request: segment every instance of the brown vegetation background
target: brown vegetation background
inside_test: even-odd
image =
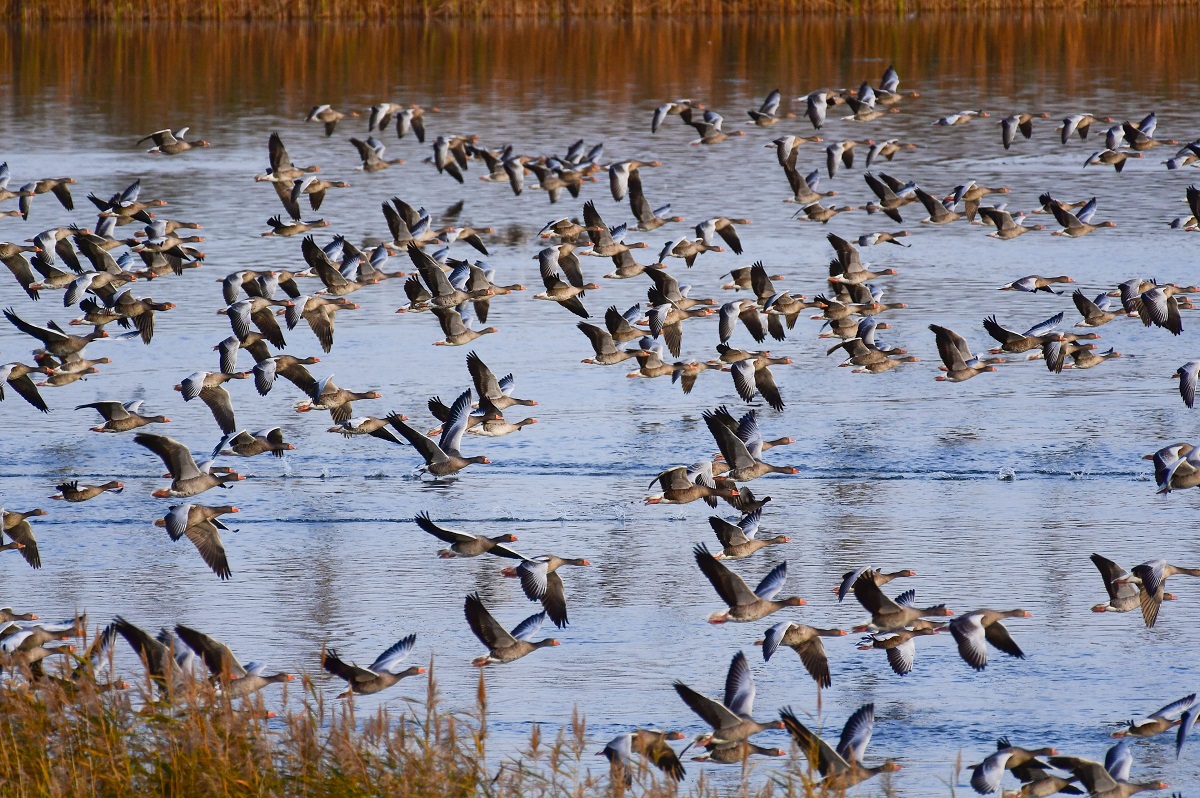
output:
[[[1192,0],[575,0],[335,0],[0,0],[4,18],[10,21],[81,20],[275,20],[352,19],[377,20],[458,18],[539,18],[546,19],[664,17],[705,15],[728,16],[796,13],[800,12],[905,13],[934,10],[1043,9],[1077,9],[1100,10],[1120,7],[1189,6]]]

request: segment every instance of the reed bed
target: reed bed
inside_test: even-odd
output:
[[[643,763],[627,775],[611,773],[607,762],[594,754],[604,745],[589,738],[585,719],[577,713],[549,740],[536,726],[522,749],[494,759],[488,752],[486,684],[481,673],[474,710],[462,714],[442,709],[431,662],[423,700],[396,700],[365,718],[356,716],[352,702],[327,702],[308,677],[298,681],[300,696],[284,694],[279,716],[266,712],[261,699],[231,702],[200,681],[171,696],[170,702],[157,701],[150,683],[119,691],[103,691],[90,681],[66,688],[53,682],[11,682],[0,688],[0,793],[8,798],[44,798],[48,796],[125,796],[347,798],[388,795],[397,798],[547,798],[563,796],[606,798],[738,795],[744,798],[810,798],[823,795],[806,764],[797,757],[727,766],[741,774],[737,784],[719,789],[692,769],[688,780],[678,786]]]
[[[47,20],[266,20],[359,19],[382,20],[409,19],[536,19],[670,17],[731,17],[818,12],[887,13],[910,13],[916,11],[976,11],[990,9],[1107,9],[1115,7],[1190,6],[1193,0],[587,0],[583,2],[568,0],[0,0],[5,19],[26,21]]]

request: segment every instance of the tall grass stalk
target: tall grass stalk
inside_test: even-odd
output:
[[[358,715],[352,699],[329,703],[307,676],[289,694],[284,693],[279,717],[267,711],[261,699],[231,701],[200,680],[172,692],[170,703],[159,699],[150,684],[108,692],[92,682],[78,683],[7,681],[0,688],[0,794],[7,798],[165,796],[209,797],[350,798],[385,795],[397,798],[539,798],[712,797],[731,794],[747,798],[808,798],[824,795],[804,759],[794,749],[789,759],[743,763],[736,786],[718,789],[693,763],[687,782],[677,785],[643,761],[636,762],[629,773],[612,773],[606,760],[594,754],[604,745],[588,736],[586,718],[577,710],[550,740],[535,725],[523,747],[499,757],[488,748],[487,685],[481,672],[473,711],[455,714],[442,708],[431,660],[423,700],[398,699],[364,717]]]
[[[511,18],[530,19],[672,17],[711,16],[718,17],[807,12],[851,12],[855,13],[1006,9],[1108,9],[1114,7],[1190,6],[1193,0],[588,0],[582,3],[559,0],[0,0],[3,18],[10,21],[61,20],[262,20],[365,19],[381,21],[400,19],[470,19]]]

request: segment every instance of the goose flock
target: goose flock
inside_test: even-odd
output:
[[[935,323],[920,331],[941,362],[936,370],[876,334],[905,330],[906,303],[884,300],[906,277],[886,259],[953,223],[1002,242],[1109,234],[1096,197],[1070,196],[1030,183],[921,185],[905,177],[905,158],[962,132],[939,129],[921,144],[856,133],[903,115],[926,115],[929,129],[994,125],[1000,152],[1050,146],[1079,149],[1080,167],[1111,166],[1113,179],[1133,180],[1147,151],[1164,144],[1168,171],[1200,166],[1200,143],[1159,138],[1154,112],[1120,120],[1064,109],[1057,131],[1046,112],[965,110],[933,116],[934,97],[904,90],[890,66],[876,85],[817,89],[787,101],[778,89],[747,113],[747,130],[734,130],[700,99],[675,99],[647,109],[648,137],[675,137],[699,148],[762,145],[742,162],[772,175],[765,199],[794,203],[796,222],[858,221],[857,236],[795,227],[821,255],[821,280],[801,282],[794,267],[754,258],[751,217],[716,215],[688,222],[673,214],[655,174],[663,164],[578,140],[560,154],[539,154],[440,124],[439,108],[384,102],[363,110],[316,105],[289,138],[350,136],[332,170],[361,171],[352,181],[325,178],[325,165],[296,165],[280,133],[264,131],[266,168],[253,182],[270,184],[278,203],[259,236],[287,242],[241,241],[247,264],[225,275],[208,262],[197,222],[177,218],[152,161],[132,184],[87,186],[98,216],[35,232],[47,193],[76,215],[72,177],[30,179],[11,190],[9,164],[0,165],[0,203],[17,203],[0,227],[0,257],[13,275],[4,347],[22,352],[0,368],[0,398],[25,424],[69,425],[141,458],[146,476],[164,466],[156,513],[141,521],[189,543],[218,580],[239,579],[239,551],[224,520],[240,508],[211,499],[217,489],[254,496],[246,457],[304,458],[297,425],[323,428],[433,482],[481,480],[503,467],[504,437],[540,435],[539,419],[519,411],[539,404],[540,375],[483,348],[536,299],[554,312],[539,334],[575,342],[583,370],[606,365],[614,404],[628,380],[660,380],[642,397],[693,393],[698,381],[727,380],[725,403],[699,408],[688,448],[716,449],[704,459],[657,448],[658,472],[628,474],[652,489],[644,505],[707,504],[713,512],[684,557],[688,580],[712,586],[710,625],[752,624],[750,636],[730,629],[725,648],[703,650],[711,679],[704,685],[674,681],[676,727],[625,730],[602,748],[616,778],[633,778],[644,760],[672,781],[687,779],[683,758],[725,764],[788,753],[750,738],[785,730],[829,791],[846,790],[920,756],[888,747],[889,717],[879,725],[882,760],[866,753],[877,721],[873,702],[849,714],[837,745],[825,741],[808,708],[837,683],[829,662],[882,650],[896,692],[924,660],[958,657],[982,681],[1038,653],[1018,643],[1032,616],[1025,608],[949,610],[934,578],[922,586],[938,603],[887,587],[895,579],[917,580],[914,568],[886,570],[864,560],[829,578],[830,595],[801,597],[788,588],[788,558],[804,533],[783,534],[758,478],[785,479],[802,471],[781,454],[804,435],[805,395],[784,374],[801,342],[814,340],[858,375],[927,369],[929,382],[1004,381],[1004,371],[1045,366],[1048,380],[1070,380],[1065,371],[1120,368],[1122,353],[1093,343],[1110,322],[1180,337],[1198,286],[1133,275],[1119,284],[1067,290],[1084,275],[1006,274],[992,286],[1039,303],[1026,322],[981,313],[983,335]],[[526,615],[496,602],[494,588],[445,597],[444,625],[462,627],[461,650],[436,652],[491,669],[531,656],[571,658],[570,642],[542,635],[542,627],[568,628],[573,578],[607,564],[539,538],[544,553],[521,554],[514,534],[453,529],[454,500],[431,501],[411,528],[428,534],[430,563],[421,570],[433,590],[466,557],[512,580],[539,611]],[[82,657],[68,641],[88,634],[85,614],[53,624],[7,607],[0,611],[0,657],[9,690],[95,682],[104,689],[127,690],[128,682],[107,675],[115,641],[127,642],[164,698],[204,673],[219,692],[238,699],[294,677],[240,658],[209,632],[175,623],[152,635],[120,615],[94,634]],[[1102,761],[1012,745],[1006,728],[970,768],[970,785],[978,794],[1126,796],[1168,786],[1155,778],[1134,779],[1135,753],[1159,761],[1161,742],[1131,743],[1171,733],[1178,757],[1200,711],[1193,693],[1122,727]],[[214,426],[172,438],[172,420],[141,398],[140,386],[106,379],[103,370],[135,346],[169,349],[184,307],[228,318],[229,335],[206,342],[208,361],[179,363],[174,389],[189,407],[205,406]],[[357,328],[409,327],[429,345],[456,347],[438,361],[441,396],[386,396],[365,378],[375,352],[339,352],[337,317]],[[1093,552],[1095,613],[1138,612],[1146,629],[1156,626],[1164,601],[1189,601],[1166,591],[1168,578],[1200,574],[1150,552],[1128,568]],[[404,664],[419,639],[401,620],[388,620],[390,645],[365,666],[373,652],[352,640],[324,640],[313,660],[346,686],[339,698],[380,693],[426,669]],[[517,252],[496,229],[461,222],[461,201],[438,220],[422,204],[421,181],[456,182],[473,203],[544,191],[545,210],[528,224],[537,244]],[[55,544],[39,551],[40,510],[0,510],[7,566],[23,561],[55,579]],[[1149,454],[1159,494],[1200,486],[1200,445],[1173,442]],[[353,241],[317,213],[349,192],[369,194],[378,205],[369,240]],[[156,156],[220,159],[220,143],[191,138],[188,128],[157,130],[135,143]],[[763,721],[754,719],[754,673],[747,650],[763,656],[759,669],[793,669],[792,690]],[[126,488],[118,479],[47,484],[51,499],[100,507]],[[1179,233],[1200,231],[1200,187],[1190,186],[1177,197],[1191,213],[1162,223]],[[251,432],[236,420],[250,402],[270,410],[278,424]],[[1175,371],[1182,402],[1193,408],[1200,359]],[[518,260],[536,261],[541,291],[502,274]],[[754,260],[717,277],[708,263],[725,251]],[[81,380],[103,385],[103,400],[69,398]],[[385,317],[348,296],[394,297]],[[584,449],[588,429],[559,424],[557,434]],[[149,295],[178,280],[190,290],[167,303]],[[626,280],[637,287],[635,304],[606,299]],[[332,356],[355,389],[341,388],[320,356]],[[849,629],[802,624],[812,608]],[[44,321],[59,298],[74,318]],[[833,195],[863,197],[860,206],[824,204]],[[1037,196],[1024,210],[995,198]],[[39,497],[7,495],[6,505],[29,506]],[[677,749],[697,719],[708,729]],[[332,426],[292,414],[325,412]],[[800,668],[775,654],[795,650]],[[753,578],[746,561],[770,567]],[[89,475],[103,464],[77,463]]]

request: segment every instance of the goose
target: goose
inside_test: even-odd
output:
[[[481,398],[478,405],[479,413],[472,416],[472,422],[478,417],[478,423],[469,423],[467,433],[485,437],[502,437],[519,431],[527,426],[538,423],[538,419],[531,417],[515,422],[510,422],[505,419],[502,412],[496,408],[486,396]]]
[[[1004,118],[999,123],[1002,133],[1002,144],[1007,151],[1015,141],[1018,133],[1026,139],[1031,139],[1033,130],[1033,120],[1039,118],[1044,119],[1050,116],[1046,113],[1019,113]]]
[[[1191,289],[1182,289],[1177,286],[1168,284],[1151,288],[1140,293],[1131,303],[1131,309],[1136,312],[1145,327],[1155,326],[1166,329],[1174,335],[1180,335],[1183,331],[1179,300],[1175,296]]]
[[[305,174],[320,171],[320,166],[297,167],[292,161],[280,136],[277,132],[271,132],[268,143],[269,167],[265,173],[255,175],[255,182],[270,182],[286,185],[289,189],[294,180],[301,177]]]
[[[693,240],[686,237],[681,237],[666,242],[658,257],[660,263],[669,257],[679,258],[684,260],[688,268],[692,267],[699,255],[708,252],[725,252],[723,247],[710,245],[700,238]]]
[[[315,239],[310,235],[305,237],[302,242],[302,253],[312,273],[317,276],[325,287],[319,293],[342,297],[378,281],[374,279],[357,280],[357,271],[347,268],[344,274],[341,266],[333,261],[330,255],[316,243]],[[346,241],[336,237],[330,246],[340,245],[345,252]],[[336,253],[336,248],[330,250]]]
[[[914,191],[914,196],[921,202],[930,216],[920,222],[924,224],[939,225],[946,224],[964,218],[965,214],[959,213],[953,210],[945,203],[917,187]]]
[[[111,662],[110,654],[111,648],[117,636],[116,624],[111,623],[96,635],[76,664],[64,677],[46,673],[38,662],[29,667],[35,680],[56,685],[60,689],[69,694],[77,694],[80,687],[85,684],[102,692],[128,689],[130,685],[119,679],[103,682],[98,679]]]
[[[468,317],[462,312],[451,308],[437,307],[431,307],[432,311],[437,318],[445,338],[434,342],[434,345],[458,346],[467,344],[484,335],[500,332],[496,327],[488,327],[478,330],[473,328]]]
[[[736,268],[727,273],[731,278],[731,282],[722,285],[722,290],[747,291],[752,291],[752,273],[755,266],[750,266]],[[784,279],[782,275],[767,276],[769,281]]]
[[[1176,140],[1157,140],[1153,137],[1157,124],[1156,114],[1152,112],[1136,124],[1126,120],[1119,128],[1125,143],[1139,154],[1132,157],[1140,157],[1141,151],[1160,145],[1179,145]]]
[[[988,233],[986,236],[1003,240],[1010,240],[1031,231],[1045,230],[1044,226],[1039,224],[1031,225],[1023,225],[1018,223],[1008,211],[990,207],[980,207],[977,212],[986,221],[990,223],[996,228],[996,232]]]
[[[47,178],[36,181],[33,190],[36,195],[48,193],[53,193],[65,210],[74,211],[74,203],[69,186],[77,183],[74,178],[68,177],[60,178]],[[193,142],[194,146],[205,146],[207,143]]]
[[[1172,376],[1179,379],[1179,391],[1184,404],[1190,408],[1194,408],[1197,378],[1200,373],[1200,361],[1189,361],[1178,368]]]
[[[638,174],[637,170],[643,167],[657,167],[662,165],[657,161],[641,161],[634,159],[629,159],[611,164],[608,169],[610,189],[614,201],[619,202],[624,199],[629,189],[629,181],[633,176]]]
[[[981,185],[972,180],[955,187],[952,193],[944,198],[944,202],[949,203],[953,206],[960,202],[964,202],[964,214],[969,221],[973,222],[980,207],[980,201],[985,196],[998,193],[1003,194],[1011,193],[1009,189],[1001,187],[993,188]]]
[[[1005,770],[1012,771],[1015,776],[1023,782],[1032,781],[1034,777],[1045,773],[1048,765],[1037,759],[1042,756],[1058,756],[1058,751],[1050,746],[1037,749],[1028,749],[1011,745],[1007,737],[1002,737],[997,740],[997,750],[978,764],[970,766],[972,773],[970,781],[971,786],[978,794],[988,794],[998,790]]]
[[[197,495],[217,486],[225,487],[228,483],[242,480],[246,478],[232,471],[215,474],[211,472],[212,464],[206,463],[206,469],[202,470],[197,466],[188,448],[182,444],[168,437],[146,433],[137,433],[134,438],[134,443],[149,449],[164,462],[172,478],[171,488],[155,490],[152,495],[157,498],[185,498]]]
[[[1061,143],[1066,145],[1072,133],[1077,133],[1080,140],[1085,140],[1088,136],[1092,124],[1099,122],[1112,123],[1113,119],[1109,117],[1097,117],[1090,114],[1073,114],[1063,119],[1063,125],[1058,129],[1061,133]]]
[[[252,297],[228,305],[225,309],[217,311],[217,315],[226,315],[229,319],[232,331],[239,341],[249,340],[255,331],[251,327],[252,323],[264,339],[277,348],[284,348],[286,344],[283,334],[270,308],[276,306],[287,307],[292,302],[271,300],[260,297]]]
[[[1116,352],[1113,347],[1103,352],[1094,352],[1095,345],[1090,344],[1074,348],[1070,353],[1073,363],[1070,367],[1076,369],[1088,369],[1099,365],[1109,359],[1123,357],[1122,353]]]
[[[517,405],[526,406],[537,406],[537,400],[522,399],[511,396],[515,381],[513,375],[509,374],[498,380],[494,374],[476,353],[472,351],[466,357],[467,366],[477,395],[488,400],[494,408],[501,411]]]
[[[54,368],[46,366],[31,367],[24,364],[14,362],[0,365],[0,401],[4,400],[4,386],[8,385],[19,395],[34,407],[44,413],[48,413],[49,409],[29,375],[34,373],[47,374],[54,374]]]
[[[450,417],[444,425],[440,440],[436,443],[407,425],[394,413],[388,416],[388,421],[422,456],[426,462],[419,470],[439,477],[452,475],[472,464],[490,464],[490,460],[484,456],[462,457],[459,447],[469,419],[471,393],[467,389],[456,399],[451,408]]]
[[[426,109],[418,105],[413,105],[400,111],[396,115],[396,129],[398,138],[403,138],[408,132],[412,131],[420,144],[425,142],[424,114],[427,110],[434,113],[440,112],[439,108],[433,107]]]
[[[868,650],[877,649],[885,651],[888,662],[894,673],[901,676],[911,673],[915,662],[915,638],[939,633],[947,624],[918,620],[908,627],[886,632],[869,634],[862,639],[856,647],[860,650]]]
[[[860,143],[870,146],[875,143],[870,140],[863,142],[851,140],[844,140],[830,143],[825,149],[826,155],[826,168],[828,175],[831,179],[835,176],[839,166],[843,165],[847,168],[852,168],[854,161],[854,150]]]
[[[1105,165],[1114,167],[1116,173],[1121,173],[1129,158],[1139,158],[1143,157],[1141,153],[1107,149],[1095,152],[1084,162],[1084,167],[1095,165]]]
[[[778,112],[782,97],[781,92],[777,88],[768,94],[765,100],[757,110],[751,110],[747,113],[758,127],[769,127],[784,118],[793,118],[795,114],[789,113],[781,117]]]
[[[3,311],[4,317],[19,330],[41,341],[45,350],[56,357],[61,358],[82,351],[91,341],[101,338],[107,338],[108,334],[98,326],[91,332],[83,336],[70,335],[60,329],[56,323],[51,322],[44,328],[28,323],[16,315],[14,310],[10,308]]]
[[[1134,566],[1131,570],[1131,575],[1124,578],[1128,581],[1136,578],[1141,586],[1140,602],[1143,617],[1147,627],[1153,627],[1157,619],[1159,609],[1165,596],[1164,590],[1166,581],[1170,576],[1177,575],[1200,576],[1200,568],[1176,567],[1160,557]]]
[[[45,515],[45,511],[41,509],[36,509],[26,512],[6,511],[0,507],[0,524],[3,528],[3,533],[9,537],[11,543],[3,545],[5,549],[17,549],[30,567],[37,569],[41,568],[40,554],[32,526],[27,518]],[[0,535],[1,541],[4,535]]]
[[[874,703],[868,703],[856,710],[845,723],[837,748],[832,747],[804,725],[790,708],[785,708],[781,713],[783,724],[809,762],[810,767],[816,768],[823,778],[821,783],[825,789],[842,791],[861,783],[881,773],[898,771],[902,767],[889,758],[879,765],[870,768],[861,763],[871,737],[874,720]]]
[[[799,221],[806,221],[822,223],[827,223],[838,214],[845,212],[856,210],[854,206],[827,207],[822,205],[818,202],[814,202],[805,206],[792,217],[797,218],[802,212],[805,216]]]
[[[174,131],[167,129],[154,132],[140,139],[135,145],[140,145],[146,141],[153,140],[155,146],[147,152],[152,154],[175,155],[197,147],[206,147],[210,146],[207,141],[199,140],[188,141],[184,139],[189,129],[188,126]]]
[[[332,136],[336,128],[338,121],[347,117],[359,117],[359,112],[350,110],[347,114],[334,109],[328,104],[321,104],[313,107],[305,118],[304,122],[311,122],[315,121],[323,123],[326,137]]]
[[[860,576],[867,574],[878,588],[898,578],[916,577],[916,572],[911,569],[904,569],[892,572],[884,572],[880,569],[873,569],[868,566],[862,566],[844,574],[842,580],[839,585],[833,588],[833,592],[837,594],[839,603],[843,601],[845,597],[854,591],[854,586]]]
[[[84,635],[86,628],[86,614],[60,622],[48,622],[28,623],[24,622],[6,623],[0,635],[0,652],[10,656],[22,652],[31,652],[44,647],[46,643],[62,641]],[[18,662],[16,664],[32,665],[34,661]]]
[[[608,742],[603,750],[597,752],[596,756],[605,756],[615,771],[619,770],[627,773],[633,766],[633,758],[635,754],[642,756],[671,779],[677,782],[684,779],[685,771],[676,754],[667,741],[683,739],[682,732],[639,728],[631,732],[622,733]]]
[[[539,262],[539,270],[545,288],[544,292],[533,295],[534,299],[553,301],[576,315],[586,319],[589,315],[581,300],[587,290],[596,290],[599,286],[589,283],[584,283],[583,276],[577,265],[573,265],[561,260],[558,248],[549,247],[541,250],[536,257]],[[560,276],[560,265],[565,276]]]
[[[752,360],[742,360],[730,365],[735,388],[739,396],[749,404],[757,393],[761,395],[768,405],[782,413],[784,402],[768,366],[773,362],[792,363],[790,358],[775,359],[759,357]],[[795,473],[786,471],[782,473]]]
[[[1134,783],[1113,776],[1101,763],[1076,757],[1056,756],[1048,760],[1052,766],[1072,773],[1093,798],[1127,798],[1138,793],[1151,790],[1160,790],[1169,788],[1166,783],[1156,780]]]
[[[563,566],[589,566],[590,562],[583,558],[562,558],[552,554],[547,554],[531,558],[521,558],[519,565],[502,569],[502,575],[520,580],[523,591],[531,601],[541,601],[546,614],[557,627],[564,628],[568,622],[565,592],[561,577],[557,574],[557,570]]]
[[[95,432],[107,432],[114,433],[130,431],[152,423],[167,423],[171,420],[162,415],[150,416],[145,416],[138,413],[143,403],[142,399],[123,403],[116,401],[102,401],[76,406],[76,410],[88,408],[97,410],[106,421],[102,426],[91,428]]]
[[[748,436],[749,443],[741,439],[735,431],[731,430],[721,417],[720,413],[715,411],[705,411],[703,415],[706,425],[713,436],[728,467],[724,475],[728,479],[738,482],[749,481],[769,473],[796,474],[799,470],[791,466],[777,466],[761,461],[761,436]],[[739,361],[735,366],[752,361]]]
[[[788,621],[783,621],[769,628],[765,634],[764,639],[754,643],[762,646],[764,661],[769,661],[772,655],[782,646],[793,649],[800,658],[805,668],[819,687],[830,688],[832,683],[827,656],[820,638],[845,636],[847,632],[841,629],[820,629]]]
[[[236,430],[236,426],[231,397],[222,384],[232,379],[244,379],[249,375],[244,372],[225,373],[195,372],[173,387],[180,392],[185,402],[198,398],[208,407],[224,435],[230,435]]]
[[[365,141],[352,137],[348,140],[357,150],[362,163],[359,169],[368,173],[382,170],[397,164],[401,164],[405,161],[401,158],[387,159],[383,157],[387,147],[371,135]]]
[[[981,110],[965,110],[956,113],[941,117],[931,124],[934,126],[958,126],[966,124],[978,118],[987,118],[991,115]]]
[[[689,144],[694,145],[708,145],[717,144],[727,140],[732,137],[739,137],[746,134],[742,131],[728,133],[722,130],[723,118],[718,114],[710,110],[704,110],[701,121],[693,121],[693,108],[684,108],[680,114],[682,122],[692,127],[699,133],[700,137]]]
[[[957,644],[960,655],[966,663],[977,671],[986,669],[988,659],[985,641],[1006,654],[1021,659],[1025,659],[1025,654],[1013,639],[1001,621],[1007,618],[1023,618],[1032,617],[1028,611],[1017,609],[1006,611],[983,609],[961,614],[949,623],[949,629]]]
[[[746,514],[735,524],[726,521],[718,516],[710,516],[709,523],[722,546],[722,551],[713,557],[717,559],[743,559],[768,546],[790,543],[792,538],[784,535],[767,538],[756,538],[761,512],[757,510]]]
[[[789,186],[793,195],[783,201],[807,206],[818,202],[823,198],[837,195],[837,191],[830,191],[822,192],[817,190],[819,186],[821,177],[818,169],[813,170],[806,175],[802,175],[796,167],[797,150],[793,150],[788,162],[784,164],[784,172],[789,182]]]
[[[989,361],[982,361],[972,355],[965,339],[950,329],[936,325],[929,325],[930,330],[934,332],[939,355],[945,366],[938,367],[946,373],[935,378],[936,381],[961,382],[984,372],[997,371]]]
[[[445,542],[450,544],[448,548],[438,551],[438,557],[444,559],[459,557],[472,557],[488,554],[513,559],[523,559],[523,556],[502,544],[517,542],[517,536],[508,534],[491,537],[478,536],[442,527],[434,523],[427,512],[421,512],[413,518],[419,528]]]
[[[299,201],[302,196],[308,195],[311,211],[319,211],[327,191],[332,188],[349,188],[350,184],[344,181],[328,181],[311,175],[301,178],[297,178],[289,188],[286,184],[276,184],[278,194],[283,202],[285,209],[293,219],[299,219],[301,215]]]
[[[681,99],[664,103],[656,108],[653,113],[651,124],[651,133],[655,134],[668,115],[680,115],[686,110],[691,109],[704,110],[704,105],[693,99]]]
[[[345,698],[355,695],[371,695],[390,687],[407,677],[426,673],[426,669],[416,666],[411,666],[402,671],[397,669],[411,651],[415,643],[416,635],[411,634],[402,638],[379,655],[371,665],[364,667],[351,663],[347,663],[340,659],[336,650],[322,647],[321,665],[326,671],[347,682],[347,689],[336,697]]]
[[[1109,601],[1092,607],[1092,612],[1125,612],[1141,608],[1144,589],[1140,580],[1131,578],[1131,574],[1118,564],[1094,552],[1090,558],[1099,571],[1104,582]],[[1175,600],[1175,595],[1163,592],[1162,600]]]
[[[218,686],[220,693],[231,698],[244,698],[272,684],[294,681],[294,677],[284,672],[265,674],[266,666],[259,663],[242,664],[227,645],[204,633],[179,623],[175,628],[175,633],[204,663],[211,673],[211,681]]]
[[[587,336],[594,350],[594,357],[586,358],[580,362],[591,364],[602,365],[614,365],[636,356],[638,350],[632,349],[618,349],[612,335],[605,329],[581,321],[577,323],[576,327]]]
[[[643,232],[650,232],[668,223],[684,221],[681,216],[670,216],[671,208],[670,204],[655,208],[649,203],[645,196],[639,171],[632,171],[627,180],[630,206],[631,212],[637,221],[636,230]],[[628,255],[627,251],[613,256],[615,262],[621,254]]]
[[[284,457],[286,452],[297,448],[292,444],[285,442],[281,428],[275,427],[259,430],[252,433],[244,430],[237,433],[228,433],[218,445],[215,455],[251,457],[266,453],[278,458]]]
[[[763,731],[784,728],[780,721],[757,722],[752,716],[756,690],[747,657],[740,651],[732,658],[726,679],[723,700],[717,701],[699,693],[680,681],[675,681],[672,686],[685,704],[712,728],[712,733],[701,737],[705,744],[711,743],[720,746],[737,743]]]
[[[311,394],[316,388],[318,383],[305,366],[320,362],[317,357],[298,358],[285,354],[265,357],[258,361],[252,370],[256,391],[261,395],[266,396],[273,386],[277,376],[286,379],[306,394]],[[232,361],[238,348],[226,345],[230,341],[237,342],[235,338],[231,338],[216,347],[222,349],[222,370],[226,372],[235,365]],[[258,341],[251,347],[253,351],[261,346],[259,354],[266,355],[265,345]]]
[[[1050,203],[1049,208],[1062,229],[1057,231],[1053,231],[1052,235],[1078,238],[1098,229],[1116,227],[1115,223],[1110,220],[1095,224],[1089,223],[1095,212],[1096,205],[1094,199],[1085,204],[1082,210],[1077,213],[1072,213],[1069,209],[1062,207],[1057,203]]]
[[[830,274],[829,281],[836,283],[864,283],[877,277],[894,275],[898,273],[895,269],[886,269],[880,272],[874,272],[865,268],[858,250],[855,245],[833,233],[828,233],[826,238],[835,251],[836,257],[830,264]]]
[[[901,142],[897,139],[890,139],[888,140],[874,142],[869,149],[865,161],[866,168],[869,168],[881,157],[890,162],[899,151],[915,149],[917,145],[910,143]]]
[[[360,435],[369,435],[389,442],[403,445],[404,441],[397,437],[390,427],[392,422],[387,418],[379,418],[368,416],[349,419],[327,430],[331,433],[339,433],[348,438]],[[394,414],[396,419],[402,421],[407,421],[409,417],[399,414]]]
[[[664,492],[646,498],[645,504],[685,504],[702,499],[712,507],[716,507],[718,497],[732,499],[739,496],[737,489],[731,485],[728,479],[714,476],[711,460],[688,466],[679,466],[668,469],[656,476],[650,484],[658,483]]]
[[[190,504],[172,505],[164,517],[155,521],[155,527],[165,528],[173,543],[185,536],[190,540],[211,570],[222,580],[232,578],[223,542],[220,536],[221,531],[233,531],[218,518],[222,515],[240,512],[239,508],[231,506],[210,506]]]
[[[90,500],[107,492],[121,493],[124,487],[121,482],[113,480],[99,485],[86,485],[81,488],[77,481],[72,481],[60,483],[56,487],[59,493],[48,498],[76,503]]]
[[[869,187],[876,195],[879,200],[878,206],[880,211],[899,224],[903,221],[899,209],[907,205],[918,201],[915,183],[904,184],[882,172],[877,176],[870,172],[865,172],[864,178]]]
[[[472,661],[473,666],[482,667],[491,664],[506,664],[521,658],[541,648],[559,646],[557,639],[549,638],[532,642],[530,638],[538,632],[546,617],[545,610],[527,618],[509,632],[493,618],[477,592],[466,597],[464,608],[466,619],[473,633],[489,650],[488,654],[478,657]]]
[[[1191,711],[1197,697],[1194,693],[1170,703],[1144,718],[1130,720],[1125,728],[1113,733],[1113,738],[1135,737],[1144,738],[1153,737],[1190,721],[1195,713]]]
[[[1053,330],[1063,321],[1064,314],[1061,312],[1029,328],[1025,333],[1018,333],[1001,326],[994,315],[984,318],[983,327],[1002,346],[989,351],[994,355],[1002,352],[1023,353],[1039,347],[1052,340],[1062,340]]]
[[[842,121],[867,122],[873,121],[885,116],[889,113],[899,113],[901,109],[893,107],[884,110],[876,107],[877,97],[869,83],[863,81],[856,96],[846,95],[844,100],[853,113],[849,116],[842,117]]]
[[[147,675],[160,693],[168,697],[187,680],[187,673],[181,666],[177,658],[182,652],[176,651],[173,634],[164,628],[155,638],[121,616],[116,616],[112,622],[117,633],[126,641],[141,660],[146,669]]]
[[[716,217],[704,221],[696,225],[695,230],[697,238],[702,241],[705,245],[712,246],[717,235],[726,243],[735,254],[741,255],[743,251],[741,243],[734,225],[750,225],[750,219],[731,219],[723,217]]]
[[[308,400],[296,407],[296,412],[306,412],[318,410],[328,410],[334,423],[341,423],[352,417],[352,401],[379,399],[383,396],[377,391],[356,392],[340,388],[333,382],[333,374],[319,382],[309,386]]]
[[[788,606],[802,606],[807,602],[796,596],[775,600],[782,588],[787,576],[787,562],[779,564],[751,591],[745,581],[715,558],[704,544],[697,544],[692,550],[698,566],[722,599],[728,606],[728,610],[711,613],[709,623],[718,624],[728,622],[746,622],[760,620]]]
[[[910,626],[923,618],[950,616],[954,614],[943,603],[923,608],[914,606],[915,591],[908,591],[894,600],[884,595],[876,583],[874,573],[862,572],[853,583],[853,591],[856,599],[872,616],[869,622],[854,628],[853,631],[870,631],[889,632],[898,631]]]
[[[330,226],[330,222],[323,219],[318,219],[311,221],[292,220],[285,222],[278,214],[267,220],[267,224],[271,229],[265,232],[261,233],[261,237],[288,237],[303,234],[315,229]]]
[[[324,353],[330,353],[334,342],[335,324],[335,315],[338,311],[360,309],[359,305],[341,297],[330,299],[320,296],[299,296],[282,310],[289,331],[296,328],[302,320],[306,322],[318,340]]]

